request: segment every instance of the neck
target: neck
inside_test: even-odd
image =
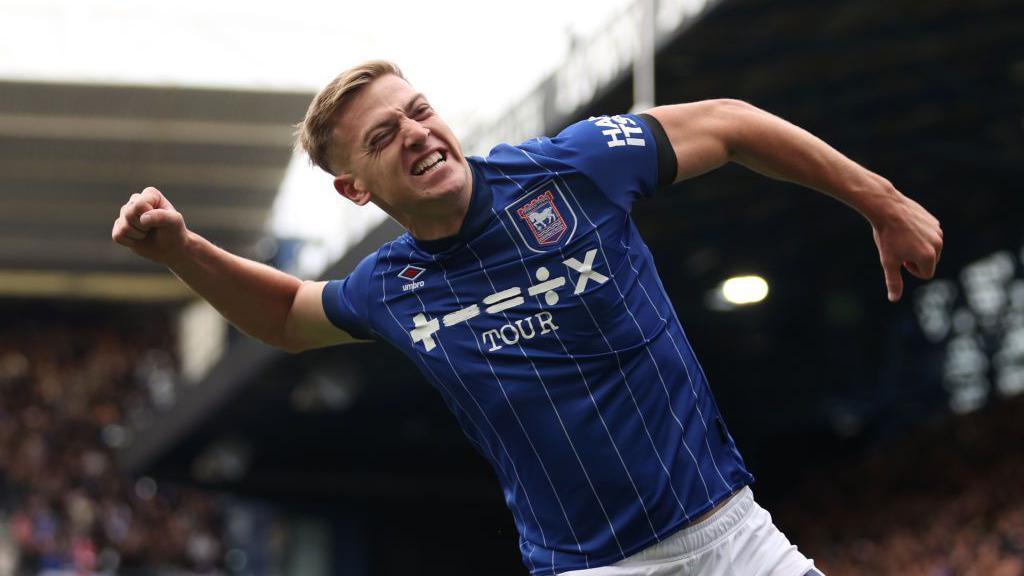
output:
[[[473,176],[472,171],[467,164],[466,171],[467,175],[466,184],[457,194],[450,196],[450,200],[438,203],[414,214],[408,213],[396,218],[401,225],[406,228],[415,239],[428,241],[450,237],[455,235],[459,232],[466,217],[472,196],[473,184]]]

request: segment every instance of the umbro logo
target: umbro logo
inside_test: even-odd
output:
[[[421,275],[425,272],[425,269],[420,267],[411,265],[407,265],[398,275],[401,278],[410,281],[414,281]]]
[[[413,290],[424,285],[423,280],[417,281],[417,279],[426,271],[424,268],[412,265],[408,265],[398,273],[398,277],[410,282],[403,285],[401,290],[406,291]]]

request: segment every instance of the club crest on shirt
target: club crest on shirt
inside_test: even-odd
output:
[[[571,238],[576,226],[576,217],[564,195],[555,182],[551,179],[516,200],[504,209],[514,223],[516,229],[526,246],[531,250],[537,252],[544,252]]]

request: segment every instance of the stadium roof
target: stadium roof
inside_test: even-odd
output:
[[[123,3],[117,0],[13,0],[0,8],[0,112],[0,295],[181,299],[189,292],[161,268],[142,261],[109,242],[109,232],[117,210],[130,194],[152,184],[163,188],[185,214],[190,225],[222,246],[245,256],[266,259],[276,248],[265,236],[280,235],[330,243],[320,270],[365,228],[345,225],[361,215],[336,214],[341,203],[315,171],[291,156],[291,125],[301,119],[312,94],[343,67],[370,58],[394,58],[458,130],[494,115],[525,92],[567,52],[573,34],[589,34],[629,0],[570,0],[553,5],[537,0],[520,1],[518,9],[502,16],[503,27],[490,26],[493,15],[481,11],[478,3],[459,0],[397,20],[394,15],[412,10],[403,0],[355,3],[307,0],[256,6],[239,0]],[[440,54],[476,71],[458,82],[438,71]],[[272,220],[270,212],[282,184],[291,185]],[[526,28],[548,39],[542,43],[520,42]],[[493,46],[516,46],[507,52],[494,51]],[[546,17],[540,21],[533,15],[542,7]],[[381,215],[369,215],[375,225]]]
[[[110,231],[119,207],[132,194],[153,183],[173,192],[174,205],[188,215],[189,226],[223,247],[243,255],[260,258],[260,241],[265,235],[265,222],[291,156],[291,123],[306,109],[308,93],[265,93],[187,88],[116,86],[0,81],[0,257],[1,294],[17,290],[19,282],[28,284],[29,294],[39,296],[80,285],[81,278],[92,278],[87,295],[97,295],[111,289],[114,297],[145,297],[181,298],[189,293],[161,268],[110,242]]]

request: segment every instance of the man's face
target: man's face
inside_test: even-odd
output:
[[[345,104],[333,135],[339,145],[345,168],[335,180],[335,186],[343,195],[360,204],[370,200],[398,219],[428,215],[444,208],[444,204],[459,200],[470,188],[469,168],[458,142],[450,128],[432,109],[424,96],[416,92],[405,80],[393,75],[385,75],[372,81]]]

